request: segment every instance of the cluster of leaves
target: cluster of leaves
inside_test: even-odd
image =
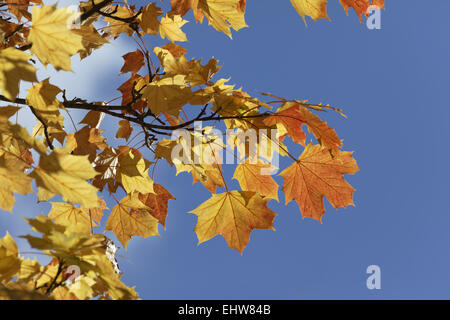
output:
[[[98,234],[89,234],[81,224],[64,225],[53,222],[48,216],[39,216],[33,219],[27,219],[28,223],[32,226],[34,231],[41,233],[41,238],[29,235],[24,236],[33,248],[39,249],[52,258],[51,262],[45,266],[40,265],[37,260],[25,259],[19,255],[18,247],[8,232],[5,237],[0,239],[0,299],[34,299],[83,300],[95,297],[102,299],[136,299],[137,295],[133,288],[129,288],[123,284],[108,255],[106,244],[108,240],[105,236]],[[71,279],[74,271],[80,274],[75,279]],[[77,266],[76,270],[70,267]]]
[[[34,180],[38,201],[47,201],[59,194],[64,202],[53,202],[49,215],[28,220],[34,230],[43,234],[42,238],[26,236],[31,246],[52,257],[52,263],[41,267],[38,262],[21,258],[15,243],[8,234],[0,241],[0,298],[14,297],[35,298],[43,297],[83,299],[95,297],[119,299],[135,298],[136,293],[122,283],[105,251],[105,236],[93,232],[107,208],[98,193],[106,190],[116,203],[107,217],[105,230],[111,230],[125,248],[132,236],[150,237],[158,234],[158,224],[165,225],[169,200],[175,199],[165,188],[150,177],[149,170],[154,172],[159,160],[165,160],[179,172],[191,172],[194,182],[200,182],[212,193],[212,197],[190,212],[198,216],[196,231],[200,243],[220,234],[224,236],[230,248],[242,251],[248,243],[252,229],[273,229],[274,212],[266,206],[271,199],[278,199],[278,185],[270,175],[261,175],[261,169],[269,168],[273,152],[259,156],[256,163],[247,158],[239,163],[233,177],[239,181],[241,190],[229,190],[219,160],[208,163],[184,163],[172,161],[171,153],[180,143],[190,150],[191,146],[181,137],[177,140],[167,138],[175,130],[184,128],[194,137],[200,135],[203,147],[217,160],[216,150],[224,147],[208,136],[206,132],[221,120],[227,129],[254,130],[278,129],[280,140],[265,136],[283,156],[292,157],[293,163],[281,172],[286,204],[293,200],[298,203],[302,216],[320,220],[325,212],[323,201],[325,196],[335,208],[352,205],[353,188],[344,180],[344,174],[353,174],[359,169],[350,152],[341,151],[342,143],[335,131],[317,116],[315,112],[339,109],[325,105],[310,104],[303,100],[288,100],[269,94],[262,95],[275,101],[264,102],[229,84],[227,79],[212,80],[221,67],[214,58],[204,65],[201,60],[187,60],[187,49],[173,42],[187,41],[187,36],[182,30],[185,15],[191,10],[196,21],[201,22],[206,19],[211,26],[231,37],[231,29],[238,30],[247,26],[244,18],[246,0],[170,0],[170,11],[164,13],[155,1],[139,9],[125,2],[116,5],[110,0],[89,0],[79,4],[79,15],[68,8],[46,5],[40,0],[0,1],[0,100],[11,104],[0,109],[0,208],[11,211],[15,202],[14,193],[27,194],[34,192],[32,185]],[[71,71],[71,56],[78,55],[83,59],[124,33],[136,41],[138,49],[123,56],[124,63],[120,73],[128,73],[131,77],[118,88],[122,96],[107,102],[92,102],[79,98],[68,98],[70,88],[62,89],[51,83],[50,78],[38,81],[35,57],[45,66],[50,65],[56,70]],[[315,19],[326,18],[326,0],[290,0],[303,18],[308,15]],[[116,138],[123,139],[127,144],[111,146],[100,128],[104,115],[119,120]],[[71,133],[64,126],[63,110],[70,116],[70,109],[88,110],[81,123],[84,127]],[[79,289],[69,288],[66,279],[66,271],[69,265],[78,265],[82,272]],[[36,118],[36,124],[31,134],[18,123],[20,109],[29,109]],[[345,10],[352,6],[361,18],[372,1],[367,0],[340,0]],[[305,149],[298,159],[291,155],[283,141],[287,137]],[[159,36],[170,41],[166,45],[150,50],[146,37]],[[19,97],[20,81],[33,82],[25,97]],[[209,122],[213,125],[200,132],[193,130],[195,121]],[[147,160],[140,150],[143,146],[152,151],[155,159]],[[308,142],[305,125],[319,143]],[[247,142],[235,140],[238,149],[246,151]],[[121,200],[115,199],[120,189],[127,194]],[[382,8],[384,0],[373,0]],[[222,186],[226,192],[215,193]],[[110,104],[120,98],[121,104]]]

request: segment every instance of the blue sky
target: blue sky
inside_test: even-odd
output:
[[[209,197],[209,192],[199,184],[192,185],[189,173],[174,178],[174,168],[159,166],[155,180],[167,187],[178,200],[170,202],[166,230],[161,230],[161,237],[132,238],[126,251],[120,250],[119,264],[124,272],[123,281],[135,287],[143,299],[412,299],[450,298],[450,150],[448,146],[450,112],[449,108],[450,40],[445,34],[450,1],[435,0],[430,8],[418,1],[387,1],[380,30],[368,30],[352,10],[347,18],[338,1],[329,0],[328,13],[333,22],[308,20],[308,29],[288,1],[248,1],[246,20],[250,27],[233,34],[233,41],[204,24],[189,23],[183,28],[188,34],[188,56],[206,60],[213,56],[224,65],[218,77],[227,78],[251,94],[268,91],[280,96],[326,103],[343,108],[349,119],[330,113],[324,117],[344,141],[344,149],[353,153],[362,171],[346,178],[357,190],[354,196],[356,207],[334,210],[329,204],[322,223],[302,218],[295,201],[284,207],[284,196],[280,194],[280,203],[270,202],[268,206],[278,214],[274,224],[277,231],[257,230],[252,233],[251,240],[243,255],[229,249],[224,239],[219,236],[198,246],[196,235],[192,232],[197,216],[187,213]],[[127,77],[117,75],[122,65],[122,55],[135,49],[129,41],[122,39],[86,62],[102,70],[100,75],[82,78],[73,87],[74,95],[100,99],[117,96],[115,90]],[[0,212],[0,236],[8,229],[14,236],[29,232],[21,216],[29,217],[48,211],[48,205],[37,205],[35,196],[19,196],[14,213]],[[381,266],[381,290],[367,290],[366,285],[366,268],[373,264]],[[55,83],[80,79],[77,74],[59,73],[53,77]],[[227,176],[231,179],[232,168],[226,167]],[[106,127],[115,130],[115,125],[109,121]],[[282,168],[290,163],[283,159]]]

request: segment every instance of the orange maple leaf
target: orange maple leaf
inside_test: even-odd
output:
[[[368,8],[373,5],[377,6],[382,9],[384,9],[384,1],[386,0],[340,0],[340,2],[347,14],[350,7],[353,8],[362,22],[362,15],[367,16],[368,16]]]
[[[320,119],[317,115],[300,104],[295,102],[287,102],[273,115],[265,119],[265,125],[281,125],[284,127],[286,134],[292,138],[294,142],[305,145],[306,136],[300,127],[303,125],[307,125],[309,129],[320,143],[322,145],[333,151],[333,155],[339,153],[339,147],[342,147],[342,142],[337,135],[334,129],[328,126],[328,124]],[[281,137],[283,139],[285,135]]]
[[[309,143],[297,161],[280,173],[284,180],[283,190],[286,197],[286,204],[293,200],[297,202],[303,217],[310,217],[321,221],[322,217],[325,212],[323,197],[326,196],[333,207],[345,207],[349,205],[354,205],[353,200],[353,193],[355,189],[344,180],[344,174],[355,174],[359,169],[356,162],[352,156],[352,152],[341,152],[339,157],[333,157],[327,148]]]
[[[307,124],[300,117],[297,105],[290,106],[292,105],[285,104],[277,110],[277,112],[264,120],[264,123],[269,126],[279,125],[283,126],[286,132],[281,138],[282,141],[287,134],[293,141],[300,144],[304,146],[305,145],[306,135],[301,128],[302,125]],[[283,130],[280,131],[283,132]]]
[[[121,73],[131,72],[132,74],[136,74],[142,67],[145,63],[144,59],[144,55],[138,48],[136,51],[127,53],[128,54],[123,55],[124,63],[124,64],[120,72]]]
[[[156,194],[149,193],[145,194],[139,194],[139,198],[146,206],[150,208],[148,212],[160,222],[165,229],[165,221],[167,216],[168,204],[168,200],[176,200],[162,185],[158,184],[154,184],[154,190]]]
[[[238,165],[233,176],[234,179],[238,180],[242,190],[247,191],[253,191],[258,193],[261,195],[278,201],[278,185],[269,173],[274,167],[269,164],[260,161],[257,163],[252,163],[247,159],[246,161]]]

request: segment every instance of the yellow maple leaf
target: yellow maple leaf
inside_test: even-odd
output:
[[[20,50],[11,47],[0,51],[0,93],[4,95],[8,99],[12,101],[15,100],[19,92],[19,84],[21,80],[29,81],[31,82],[38,81],[36,77],[36,68],[28,62],[32,56]]]
[[[263,198],[255,192],[241,191],[232,191],[219,194],[215,194],[209,199],[191,212],[198,216],[197,224],[194,231],[197,233],[199,243],[205,242],[219,234],[225,238],[230,248],[238,250],[242,253],[250,239],[250,234],[253,229],[269,229],[274,230],[273,223],[276,214],[266,206],[270,198]]]
[[[310,143],[306,147],[299,159],[279,174],[284,178],[283,190],[286,197],[286,204],[293,200],[297,202],[303,217],[310,217],[321,221],[322,217],[325,212],[323,197],[325,196],[334,207],[345,207],[349,205],[353,205],[353,193],[355,189],[344,180],[344,174],[355,174],[359,169],[353,157],[351,152],[340,152],[340,157],[332,157],[328,149],[319,145],[314,145]]]
[[[86,213],[86,212],[79,208],[77,208],[72,205],[68,203],[52,202],[51,204],[52,206],[50,211],[47,215],[57,223],[64,225],[76,224],[84,227],[88,231],[92,226],[96,226],[96,224]]]
[[[11,211],[15,202],[14,195],[13,193],[18,193],[26,195],[33,192],[31,185],[32,179],[29,177],[22,171],[15,168],[6,168],[0,167],[0,209]]]
[[[21,259],[19,258],[19,254],[17,246],[13,239],[7,231],[5,237],[0,238],[0,280],[8,280],[14,276],[20,269],[21,263]]]
[[[119,159],[116,176],[124,188],[127,193],[131,193],[135,191],[142,193],[154,193],[153,182],[149,176],[148,173],[150,162],[139,156],[134,154],[131,150],[124,155],[119,157]]]
[[[48,127],[49,133],[55,135],[61,143],[64,139],[65,135],[63,122],[65,118],[59,113],[59,108],[63,108],[62,103],[55,97],[63,90],[49,83],[49,77],[30,88],[26,97],[27,104],[33,107],[41,119],[38,121],[43,120]],[[39,125],[42,126],[42,125],[39,121]]]
[[[202,10],[208,21],[216,30],[223,32],[231,38],[232,38],[230,27],[237,31],[248,26],[245,21],[245,1],[239,0],[198,0],[198,8]]]
[[[172,115],[177,116],[184,105],[189,102],[189,100],[192,96],[192,92],[190,88],[185,85],[184,76],[180,75],[175,75],[177,76],[164,78],[158,81],[154,81],[145,88],[143,92],[143,96],[147,101],[152,111],[155,115],[159,115],[162,111]]]
[[[327,0],[291,0],[291,2],[294,7],[302,18],[306,26],[306,22],[305,15],[310,16],[313,20],[324,19],[329,19],[327,12]]]
[[[78,28],[71,30],[76,34],[82,36],[82,42],[84,49],[80,51],[80,58],[83,59],[90,55],[94,50],[98,49],[108,42],[105,36],[100,35],[93,25],[82,25],[76,27]]]
[[[91,164],[88,160],[87,156],[78,156],[67,154],[61,154],[53,152],[49,156],[41,155],[39,166],[29,175],[36,180],[37,187],[42,187],[46,190],[52,193],[61,195],[65,201],[79,203],[84,207],[95,207],[97,204],[97,197],[96,193],[97,189],[86,181],[95,177],[98,173],[93,168]]]
[[[36,55],[41,62],[46,66],[50,64],[54,66],[56,70],[61,70],[71,71],[71,56],[84,49],[82,41],[83,37],[71,30],[71,25],[77,17],[77,14],[68,7],[57,9],[56,5],[47,6],[43,5],[41,8],[37,7],[33,7],[32,16],[32,26],[27,40],[32,43],[31,52]]]
[[[175,42],[173,41],[187,41],[186,34],[180,28],[189,21],[182,19],[181,15],[175,15],[171,17],[167,15],[161,19],[160,26],[160,35],[163,40],[166,36],[169,41]]]
[[[147,212],[150,208],[140,201],[137,193],[133,193],[123,198],[113,209],[106,223],[105,230],[113,231],[116,236],[126,249],[127,244],[132,236],[140,236],[144,238],[155,235],[159,235],[158,230],[158,220]]]
[[[42,271],[42,267],[36,259],[30,260],[32,259],[26,259],[21,262],[21,267],[17,275],[18,280],[27,281],[29,281],[36,277],[40,276],[39,275]]]

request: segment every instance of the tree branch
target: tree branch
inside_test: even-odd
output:
[[[137,111],[130,108],[132,106],[132,102],[126,105],[117,106],[99,105],[93,103],[89,103],[79,98],[71,100],[64,99],[62,103],[65,108],[103,112],[104,113],[114,117],[123,119],[135,123],[152,132],[158,134],[169,134],[159,130],[172,131],[188,127],[197,121],[214,121],[232,119],[247,119],[265,117],[270,116],[274,112],[268,112],[252,115],[239,115],[221,116],[217,114],[217,111],[209,115],[205,115],[206,111],[208,105],[205,105],[194,119],[175,125],[167,125],[161,120],[156,117],[151,111],[147,111],[143,114],[138,113]],[[8,100],[5,96],[0,95],[0,101],[11,102],[29,106],[34,114],[32,107],[27,104],[25,99],[17,98],[13,101]],[[149,116],[159,121],[160,125],[146,122],[145,119]],[[130,109],[132,110],[132,116],[116,112],[113,111],[126,111],[130,113]],[[43,123],[42,119],[37,118]]]
[[[48,145],[51,150],[55,149],[50,139],[50,137],[48,131],[48,127],[43,118],[41,117],[40,116],[32,106],[29,106],[30,109],[33,114],[39,121],[42,124],[44,132],[45,137]]]

